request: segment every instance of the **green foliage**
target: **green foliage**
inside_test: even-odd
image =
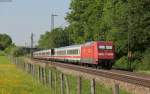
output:
[[[25,55],[24,54],[23,49],[18,47],[16,47],[12,49],[11,54],[12,56],[17,57]]]
[[[141,63],[140,61],[139,68],[143,70],[143,69],[146,70],[150,70],[150,48],[146,50],[143,56],[142,61]]]
[[[119,67],[123,68],[127,68],[128,64],[128,58],[125,56],[124,56],[119,59],[117,61],[114,66],[119,68]]]
[[[101,1],[97,0],[72,0],[71,7],[70,5],[71,12],[69,13],[68,14],[66,18],[70,24],[68,28],[70,33],[70,35],[74,43],[77,44],[83,43],[89,41],[97,40],[102,39],[100,36],[100,35],[103,36],[103,33],[101,35],[100,32],[105,32],[104,31],[100,31],[100,30],[104,30],[105,28],[101,26],[101,23],[104,27],[106,25],[100,22],[103,22],[101,21],[103,9],[104,4],[103,6],[104,1],[102,0]]]
[[[13,44],[11,44],[11,45],[6,48],[5,48],[4,52],[8,54],[11,54],[11,52],[13,49],[13,48],[17,47]]]
[[[59,28],[45,34],[41,36],[41,38],[39,42],[39,47],[44,48],[51,48],[64,46],[72,44],[79,44],[84,43],[88,41],[113,41],[116,48],[116,58],[121,65],[123,63],[121,62],[126,62],[128,51],[130,51],[134,54],[134,58],[132,60],[132,67],[136,70],[139,66],[139,62],[146,62],[146,64],[148,64],[147,60],[141,58],[142,56],[145,58],[147,57],[146,53],[144,53],[150,46],[150,31],[149,33],[150,27],[150,0],[72,0],[70,6],[70,13],[69,11],[65,19],[69,22],[69,26],[64,29]],[[123,64],[123,67],[127,66]]]
[[[6,34],[0,34],[0,50],[4,50],[6,48],[10,45],[12,44],[12,40],[11,40],[10,36],[9,36]]]
[[[12,56],[16,57],[23,56],[25,54],[22,48],[17,47],[13,44],[11,45],[5,49],[5,53]]]
[[[0,51],[0,56],[4,56],[6,54],[2,51]]]
[[[66,46],[68,45],[68,40],[69,42],[68,37],[68,33],[64,30],[61,28],[58,28],[54,29],[54,30],[50,32],[46,32],[43,36],[42,34],[41,37],[39,41],[39,47],[42,48],[52,48]]]
[[[102,40],[114,41],[116,49],[116,54],[117,60],[118,58],[117,64],[123,65],[124,68],[126,66],[126,62],[127,60],[125,59],[128,53],[128,51],[132,51],[133,52],[135,57],[132,60],[132,66],[135,70],[138,66],[138,62],[141,62],[142,53],[148,48],[146,47],[150,47],[150,31],[149,33],[150,27],[150,6],[149,8],[150,1],[148,0],[142,1],[144,0],[91,0],[72,0],[70,7],[70,11],[71,10],[68,14],[66,18],[70,24],[67,28],[68,28],[68,32],[70,32],[71,40],[76,44],[82,43],[87,41]]]
[[[3,56],[0,56],[0,64],[10,64],[10,62],[7,57]]]

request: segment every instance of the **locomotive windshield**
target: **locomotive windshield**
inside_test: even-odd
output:
[[[99,49],[102,50],[112,50],[113,47],[111,46],[99,46]]]

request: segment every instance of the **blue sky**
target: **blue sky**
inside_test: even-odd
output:
[[[66,14],[69,10],[69,5],[71,0],[11,0],[14,2],[0,2],[0,33],[6,33],[11,36],[16,45],[24,45],[26,41],[29,46],[30,42],[30,35],[32,31],[34,34],[35,42],[37,42],[39,38],[39,36],[45,32],[45,31],[50,30],[51,22],[51,17],[50,19],[52,12],[60,16],[56,17],[55,18],[55,27],[59,27],[60,26],[64,27],[67,23],[64,18]]]

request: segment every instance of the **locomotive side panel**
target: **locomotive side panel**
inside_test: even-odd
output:
[[[99,63],[96,61],[98,60],[97,57],[97,46],[96,42],[91,42],[89,43],[83,44],[81,50],[81,54],[82,52],[81,57],[81,62],[84,63],[95,64]]]

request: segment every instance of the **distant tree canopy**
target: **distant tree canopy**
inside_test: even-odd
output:
[[[12,44],[12,40],[9,35],[5,34],[0,34],[0,50],[3,50]]]
[[[5,52],[5,54],[10,55],[14,57],[24,56],[26,53],[23,49],[22,47],[18,47],[14,44],[12,44],[8,46],[3,52]]]
[[[63,31],[65,30],[61,28],[57,28],[52,31],[50,32],[47,31],[44,35],[41,35],[41,37],[39,41],[39,47],[42,48],[52,48],[65,46],[70,45],[68,43],[69,39],[68,41],[68,35],[66,31]]]

